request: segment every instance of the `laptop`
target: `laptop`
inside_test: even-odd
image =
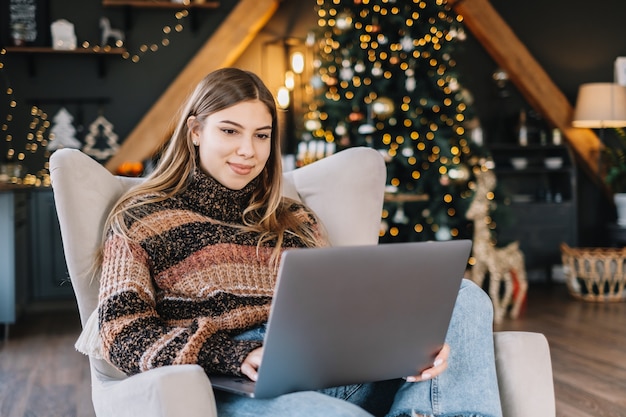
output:
[[[471,240],[454,240],[442,242],[437,241],[287,250],[282,256],[264,344],[263,356],[256,383],[244,378],[211,374],[210,379],[214,388],[257,398],[269,398],[296,391],[315,390],[337,386],[385,380],[414,375],[431,366],[437,353],[442,347],[471,248]]]

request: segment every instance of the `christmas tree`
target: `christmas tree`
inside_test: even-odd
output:
[[[367,146],[380,150],[387,162],[388,176],[388,191],[382,217],[381,242],[471,238],[472,228],[465,214],[473,196],[473,171],[485,163],[486,151],[471,139],[470,122],[476,122],[471,111],[471,94],[463,88],[456,72],[453,54],[456,44],[465,38],[462,19],[442,0],[318,0],[316,9],[319,17],[316,38],[316,74],[311,84],[315,89],[316,100],[310,107],[305,122],[314,140],[331,144],[338,150],[354,146]]]

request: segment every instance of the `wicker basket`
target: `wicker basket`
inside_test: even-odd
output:
[[[626,300],[625,286],[626,282],[626,248],[572,248],[563,242],[561,246],[562,260],[565,272],[567,286],[570,293],[575,298],[587,301],[602,302],[614,302]]]

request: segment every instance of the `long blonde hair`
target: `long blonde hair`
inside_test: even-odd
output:
[[[234,68],[223,68],[210,73],[200,82],[182,107],[171,138],[166,144],[154,171],[146,177],[145,181],[126,192],[115,205],[108,217],[105,226],[105,238],[108,231],[122,236],[130,240],[126,220],[135,217],[130,214],[130,210],[146,204],[165,200],[183,191],[186,187],[192,175],[198,167],[198,150],[193,144],[187,121],[190,116],[194,116],[201,126],[209,115],[242,102],[257,99],[267,106],[272,118],[271,149],[267,163],[257,179],[257,186],[252,194],[249,206],[244,210],[241,229],[260,233],[259,245],[274,239],[276,243],[271,259],[276,264],[279,256],[285,233],[293,233],[301,239],[306,246],[317,246],[319,235],[310,224],[297,219],[286,206],[291,203],[282,199],[282,169],[276,105],[274,97],[258,76],[250,72]]]

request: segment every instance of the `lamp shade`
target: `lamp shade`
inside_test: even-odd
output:
[[[575,127],[596,128],[603,128],[622,127],[626,126],[626,87],[612,83],[591,83],[581,85],[579,89],[572,125]]]

